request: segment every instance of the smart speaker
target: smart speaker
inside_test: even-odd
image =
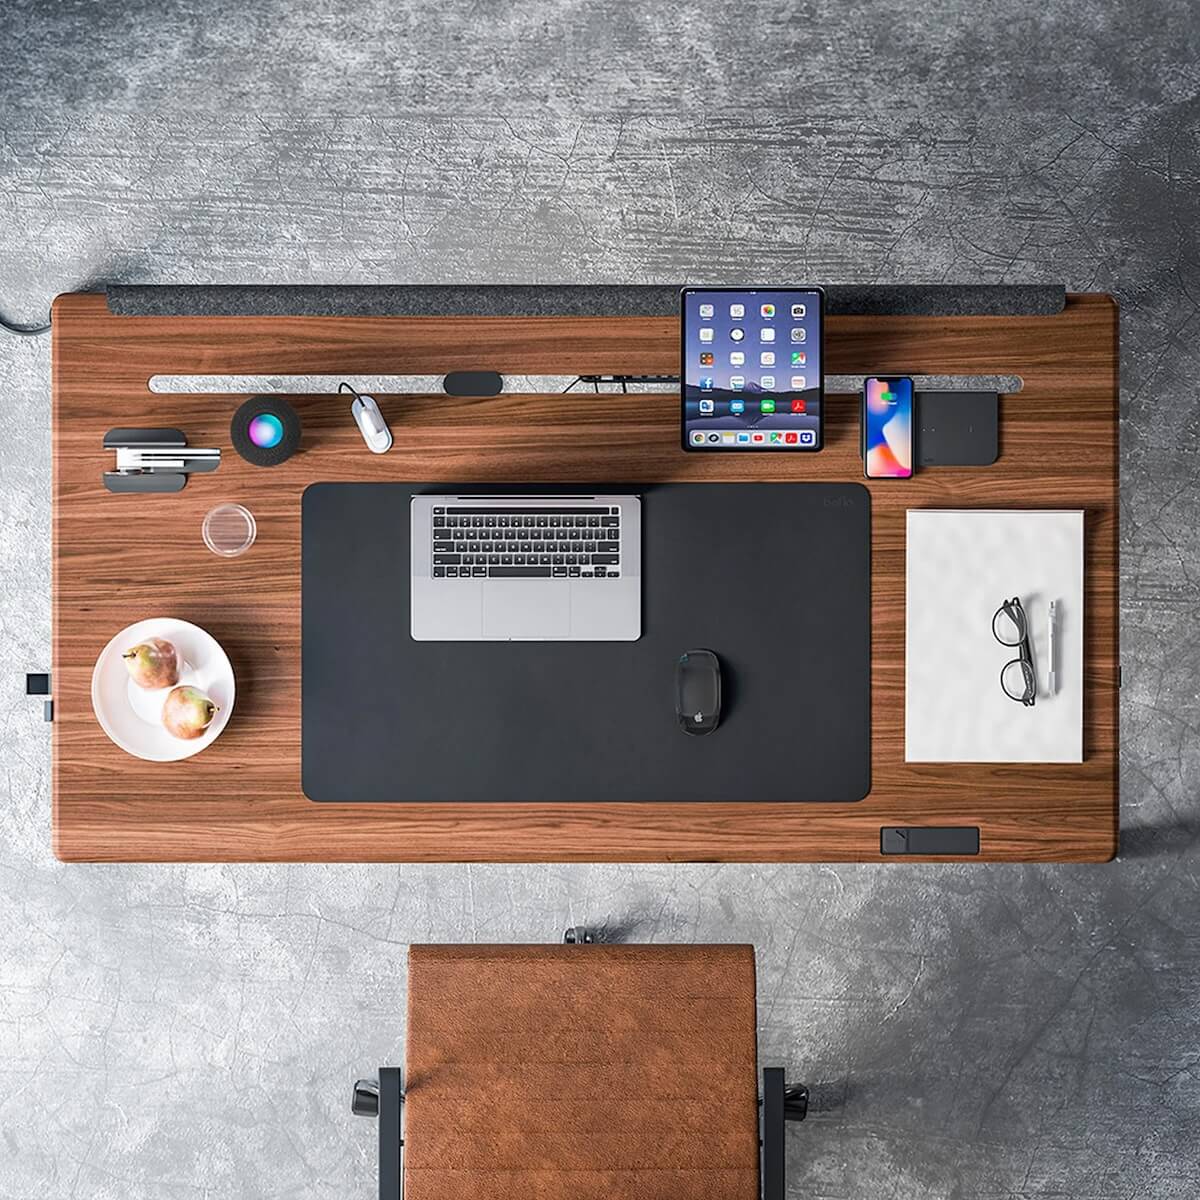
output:
[[[255,466],[270,467],[280,465],[294,454],[300,445],[301,425],[298,414],[286,400],[277,396],[256,396],[248,400],[238,408],[231,422],[231,436],[234,448],[241,457]]]

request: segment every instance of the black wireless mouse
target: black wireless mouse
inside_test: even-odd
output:
[[[708,650],[692,650],[680,655],[676,665],[676,714],[681,730],[692,735],[710,734],[719,725],[721,705],[721,675],[719,662],[715,654]]]

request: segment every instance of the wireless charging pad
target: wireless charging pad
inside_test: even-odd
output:
[[[989,466],[998,459],[998,395],[993,392],[919,392],[915,394],[916,426],[915,460],[918,466]]]

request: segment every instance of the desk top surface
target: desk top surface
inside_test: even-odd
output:
[[[858,804],[554,804],[320,805],[300,790],[300,522],[303,488],[323,480],[670,481],[861,481],[856,395],[827,396],[825,451],[806,457],[687,455],[679,449],[676,395],[513,395],[487,399],[378,395],[397,442],[385,456],[369,455],[341,397],[293,396],[305,428],[304,452],[274,470],[252,469],[230,448],[229,419],[244,395],[152,394],[147,383],[154,374],[440,374],[460,368],[526,375],[677,374],[678,324],[673,317],[115,316],[101,295],[60,296],[53,313],[54,848],[63,860],[170,861],[880,861],[882,827],[975,826],[982,860],[1099,861],[1115,854],[1117,834],[1117,309],[1107,296],[1069,296],[1061,314],[1032,316],[830,316],[826,333],[826,374],[1016,375],[1023,390],[1001,398],[1001,456],[992,468],[930,468],[909,481],[872,481],[872,791]],[[904,512],[911,507],[1075,507],[1085,509],[1085,761],[1081,764],[904,764]],[[231,724],[214,745],[184,764],[133,760],[108,740],[90,710],[91,667],[109,638],[130,622],[156,614],[203,625],[224,645],[237,671],[238,695]],[[100,483],[113,458],[100,444],[108,428],[167,425],[185,430],[191,445],[221,447],[222,465],[173,496],[113,496]],[[256,514],[259,540],[240,560],[218,560],[199,539],[203,513],[225,499],[244,503]]]

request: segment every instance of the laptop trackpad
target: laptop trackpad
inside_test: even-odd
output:
[[[483,637],[489,638],[542,639],[565,638],[569,636],[571,624],[570,585],[568,580],[553,580],[491,579],[483,587]]]

